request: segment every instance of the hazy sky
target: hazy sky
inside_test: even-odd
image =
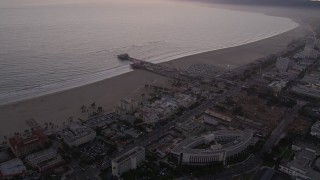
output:
[[[32,5],[30,6],[39,5],[49,5],[64,4],[83,3],[102,2],[100,3],[114,1],[118,2],[121,1],[126,1],[130,2],[134,1],[137,3],[156,3],[160,1],[169,1],[167,0],[0,0],[0,8],[7,8],[21,6]]]

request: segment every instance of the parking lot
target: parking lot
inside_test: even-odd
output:
[[[95,141],[85,144],[79,147],[79,150],[81,154],[81,160],[87,163],[92,163],[98,159],[105,156],[106,155],[109,148],[108,147],[106,144],[99,140],[95,140]]]

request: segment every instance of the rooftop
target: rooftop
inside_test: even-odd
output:
[[[42,130],[38,129],[33,131],[32,130],[31,134],[24,136],[20,135],[22,134],[17,133],[12,137],[8,139],[8,141],[10,145],[13,149],[18,150],[25,147],[26,146],[36,143],[40,141],[47,141],[47,137]]]
[[[96,132],[90,128],[87,127],[77,123],[71,123],[67,128],[63,129],[61,133],[64,140],[70,142],[74,141],[78,139],[94,133]]]
[[[115,162],[120,163],[127,160],[128,159],[135,156],[135,155],[141,151],[144,151],[144,148],[142,147],[136,147],[131,150],[119,156],[112,160]]]
[[[10,160],[0,164],[0,177],[2,176],[6,177],[7,176],[11,176],[21,174],[26,171],[26,167],[24,166],[22,161],[21,160],[21,159],[16,158],[11,160]]]
[[[237,131],[239,130],[220,130],[214,132],[210,134],[199,136],[194,136],[186,139],[177,145],[172,151],[172,153],[176,153],[177,154],[182,152],[196,154],[208,154],[227,151],[231,150],[241,145],[246,142],[251,141],[251,139],[253,135],[253,131],[251,130]],[[202,143],[208,143],[215,140],[215,141],[219,143],[219,136],[223,137],[224,136],[234,136],[234,138],[228,142],[224,144],[222,144],[221,148],[217,149],[192,149],[195,147],[201,144]]]
[[[25,160],[32,164],[34,164],[39,163],[48,159],[54,158],[57,154],[57,151],[51,148],[49,149],[42,151],[31,154],[26,157]]]

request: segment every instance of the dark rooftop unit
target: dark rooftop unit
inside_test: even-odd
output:
[[[124,60],[129,60],[130,58],[131,57],[127,54],[121,54],[117,56],[119,58],[117,59]]]

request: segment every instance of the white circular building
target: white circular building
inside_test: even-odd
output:
[[[236,130],[222,130],[220,131],[216,131],[210,134],[200,136],[196,136],[188,138],[183,141],[176,146],[171,152],[171,156],[172,160],[178,164],[201,165],[205,165],[210,164],[216,162],[225,162],[226,159],[234,156],[244,151],[251,145],[251,141],[253,136],[253,130],[246,130],[242,131]]]

